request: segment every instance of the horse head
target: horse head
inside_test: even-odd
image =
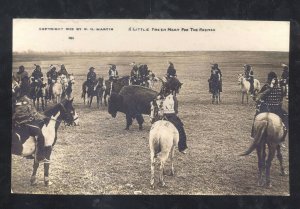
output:
[[[74,98],[70,99],[64,99],[60,104],[59,102],[61,114],[63,120],[64,120],[67,125],[78,125],[79,121],[78,114],[76,112],[74,107],[73,106],[73,102]]]
[[[68,81],[69,79],[68,83],[71,84],[75,84],[75,76],[74,78],[73,74],[69,74],[69,78]]]
[[[238,85],[241,85],[243,82],[244,78],[243,74],[239,74],[237,75],[238,79]]]

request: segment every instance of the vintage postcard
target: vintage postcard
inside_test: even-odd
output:
[[[290,22],[276,21],[177,20],[29,19],[13,19],[13,49],[12,92],[13,111],[11,187],[13,193],[29,194],[140,195],[275,195],[286,196],[290,195],[289,180],[288,114],[289,48]]]

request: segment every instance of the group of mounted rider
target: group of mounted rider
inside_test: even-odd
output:
[[[282,120],[284,124],[285,128],[288,128],[288,115],[286,111],[282,107],[283,98],[288,95],[288,89],[287,89],[289,82],[289,70],[287,64],[282,64],[283,70],[280,79],[275,72],[271,71],[267,76],[267,81],[259,91],[255,93],[254,82],[255,78],[254,77],[254,71],[252,66],[246,63],[243,68],[244,68],[243,77],[250,83],[250,87],[249,91],[253,99],[256,103],[256,107],[255,118],[259,113],[266,112],[271,112],[277,114]],[[213,94],[216,88],[220,92],[222,92],[222,73],[217,63],[211,65],[211,75],[209,79],[209,92]],[[250,135],[253,137],[253,130]]]
[[[13,82],[12,90],[13,92],[12,96],[13,124],[13,130],[17,129],[28,134],[35,137],[36,139],[37,148],[35,158],[37,162],[45,160],[45,150],[50,147],[45,147],[45,138],[42,132],[42,128],[44,123],[47,118],[44,114],[38,111],[34,101],[40,96],[44,96],[45,98],[50,100],[52,97],[52,91],[53,85],[57,82],[58,78],[62,77],[69,78],[70,75],[67,71],[64,65],[61,65],[61,69],[57,72],[55,66],[51,65],[50,69],[47,73],[47,83],[45,83],[43,74],[39,65],[35,65],[35,68],[30,77],[28,73],[23,65],[21,65],[16,73],[12,76]],[[48,85],[48,91],[46,95],[38,95],[46,92],[40,91]]]

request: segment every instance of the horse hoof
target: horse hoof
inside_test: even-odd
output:
[[[161,187],[166,187],[166,186],[165,182],[161,182]]]
[[[272,184],[271,183],[267,183],[266,186],[266,188],[272,188]]]
[[[37,184],[36,178],[33,178],[30,180],[31,186],[36,186]]]
[[[280,175],[282,176],[286,176],[287,174],[287,172],[285,171],[281,171]]]

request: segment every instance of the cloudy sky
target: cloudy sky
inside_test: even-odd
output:
[[[214,21],[210,20],[95,20],[80,20],[28,19],[13,19],[13,52],[21,52],[30,50],[41,52],[61,51],[74,52],[106,52],[129,51],[285,51],[289,51],[289,22],[261,21],[222,21],[218,20]]]

